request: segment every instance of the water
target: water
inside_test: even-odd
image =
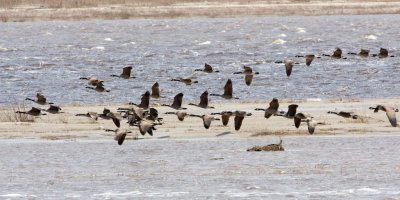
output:
[[[0,106],[22,101],[26,97],[34,97],[37,91],[44,93],[50,101],[60,104],[82,104],[138,102],[141,94],[148,90],[155,81],[160,82],[162,95],[168,97],[162,101],[169,102],[175,94],[181,92],[185,93],[184,102],[197,100],[202,91],[207,89],[212,93],[220,93],[227,79],[231,78],[234,83],[234,95],[243,99],[268,100],[273,97],[297,99],[310,98],[376,98],[392,97],[400,93],[400,88],[392,86],[399,83],[398,76],[400,71],[397,48],[400,44],[400,32],[398,26],[400,19],[397,15],[375,15],[369,16],[266,17],[208,18],[119,20],[115,21],[81,21],[70,22],[64,21],[44,22],[0,23],[0,73],[1,87]],[[388,48],[391,54],[398,57],[385,59],[371,58],[360,58],[356,56],[346,55],[347,60],[336,60],[325,58],[314,60],[311,67],[295,66],[291,77],[287,79],[283,64],[275,64],[274,61],[293,57],[299,54],[331,54],[336,47],[342,48],[343,52],[358,52],[360,48],[368,48],[373,53],[377,53],[380,47]],[[194,68],[202,68],[206,62],[221,70],[220,74],[209,74],[197,73],[199,84],[186,86],[182,83],[168,81],[169,79],[192,74]],[[100,94],[85,88],[87,82],[79,80],[79,77],[94,75],[105,81],[105,87],[112,91],[108,94]],[[250,87],[245,85],[243,76],[231,74],[242,69],[242,65],[249,65],[259,72]],[[133,74],[138,78],[131,80],[126,80],[110,77],[110,74],[120,74],[122,67],[133,64]],[[221,100],[217,98],[210,98],[214,101]],[[296,59],[303,63],[303,59]]]
[[[400,160],[397,154],[400,148],[397,144],[398,136],[393,135],[379,136],[357,136],[283,137],[283,145],[286,150],[282,152],[247,152],[246,149],[256,145],[264,145],[276,142],[280,139],[274,137],[252,138],[213,137],[190,139],[148,139],[136,141],[128,140],[120,147],[115,141],[89,140],[76,141],[10,140],[0,140],[0,199],[13,199],[19,197],[26,199],[128,199],[134,198],[165,199],[321,199],[379,199],[398,198],[400,194],[398,187],[400,183],[399,166]]]

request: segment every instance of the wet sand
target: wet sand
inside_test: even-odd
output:
[[[235,131],[233,125],[233,118],[230,119],[228,126],[224,127],[220,121],[213,121],[209,130],[205,129],[200,118],[188,117],[181,123],[175,115],[165,115],[164,112],[175,111],[168,107],[163,107],[153,100],[153,105],[159,112],[160,117],[164,118],[163,125],[158,126],[153,137],[140,135],[137,127],[129,127],[124,119],[121,124],[121,128],[132,130],[133,132],[128,138],[139,136],[139,138],[203,138],[224,136],[225,137],[242,138],[260,136],[275,136],[300,135],[309,136],[305,122],[298,130],[294,126],[293,120],[277,116],[265,120],[263,111],[254,111],[255,108],[268,108],[269,101],[248,102],[232,101],[221,101],[209,103],[216,109],[204,109],[194,106],[184,105],[188,108],[187,112],[193,114],[205,114],[213,112],[243,110],[254,114],[245,118],[240,131]],[[295,103],[299,105],[297,111],[313,116],[315,120],[325,124],[317,126],[314,136],[325,135],[365,135],[398,134],[400,128],[391,126],[384,112],[375,113],[368,107],[380,104],[390,105],[397,108],[400,103],[400,98],[390,99],[348,100],[331,100],[309,99],[299,102],[293,102],[286,100],[280,100],[280,110],[286,111],[289,104]],[[113,140],[113,132],[104,132],[104,129],[117,129],[111,120],[98,119],[97,121],[84,117],[78,117],[74,115],[91,111],[101,113],[105,107],[115,111],[119,107],[127,107],[127,105],[99,105],[97,106],[62,106],[63,114],[49,114],[34,118],[34,122],[16,122],[5,117],[14,115],[13,110],[5,109],[0,110],[3,116],[0,123],[0,138],[6,139],[19,138],[27,138],[53,140],[88,139],[100,139]],[[352,111],[363,119],[346,119],[326,112],[335,111]]]

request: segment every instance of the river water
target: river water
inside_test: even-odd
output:
[[[0,194],[1,199],[130,199],[134,198],[165,199],[326,199],[398,199],[400,195],[400,159],[396,152],[400,151],[397,134],[385,136],[321,136],[283,137],[283,145],[286,150],[279,152],[247,152],[246,149],[256,145],[275,143],[280,139],[273,137],[240,139],[232,137],[213,137],[190,139],[161,139],[127,140],[122,146],[118,146],[115,141],[87,140],[44,141],[30,140],[0,140],[1,173]]]
[[[234,95],[243,100],[268,100],[273,97],[293,99],[316,98],[381,98],[398,96],[400,92],[398,75],[400,71],[398,48],[400,44],[400,32],[398,26],[400,19],[397,15],[373,15],[369,16],[255,17],[220,18],[147,19],[102,21],[69,21],[4,23],[0,23],[0,73],[1,87],[0,106],[23,101],[27,97],[34,97],[38,91],[57,104],[85,104],[138,102],[142,94],[158,80],[164,99],[160,101],[169,102],[174,95],[180,92],[185,93],[184,102],[196,100],[203,91],[207,90],[211,93],[220,93],[228,78],[233,79]],[[169,81],[172,78],[190,76],[196,68],[202,68],[205,62],[222,71],[214,74],[196,73],[198,83],[188,87],[182,83]],[[305,67],[303,58],[295,58],[294,55],[317,54],[331,54],[337,46],[341,48],[346,59],[337,60],[326,57],[314,60],[310,67]],[[105,87],[112,92],[105,94],[99,94],[85,87],[87,82],[78,79],[83,76],[96,76],[104,81]],[[398,57],[381,59],[375,57],[363,58],[346,54],[350,52],[359,52],[360,48],[370,49],[372,53],[378,53],[380,46],[389,49],[389,54]],[[260,74],[256,75],[251,86],[245,85],[242,75],[233,75],[233,72],[240,71],[243,65],[249,65]],[[294,67],[292,74],[288,79],[283,65],[273,62],[285,59],[293,59],[301,64]],[[125,65],[132,65],[135,79],[127,80],[110,77],[111,74],[120,74]],[[210,98],[211,101],[220,101],[220,98]]]

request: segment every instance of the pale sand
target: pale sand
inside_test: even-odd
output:
[[[130,4],[122,5],[111,5],[100,7],[76,8],[50,8],[35,6],[22,6],[10,8],[0,8],[0,21],[7,22],[15,21],[20,22],[25,21],[48,20],[71,20],[94,19],[118,19],[141,18],[165,18],[188,17],[221,17],[244,16],[280,16],[301,15],[305,16],[318,15],[355,15],[378,14],[400,14],[400,2],[392,1],[391,0],[362,2],[354,0],[348,0],[346,1],[314,1],[297,3],[260,1],[232,2],[229,3],[223,2],[181,3],[178,2],[171,5],[159,5],[147,6]]]
[[[175,115],[164,115],[164,112],[175,111],[168,107],[164,107],[154,106],[158,109],[160,116],[164,118],[164,125],[158,126],[153,137],[147,135],[144,137],[140,135],[137,127],[129,127],[125,119],[120,127],[132,130],[134,134],[130,134],[129,138],[133,138],[135,134],[142,138],[154,139],[161,138],[187,138],[222,137],[254,137],[254,135],[300,135],[309,136],[305,122],[298,130],[294,126],[293,121],[282,117],[274,116],[268,119],[263,118],[264,112],[260,111],[254,111],[255,108],[266,108],[270,100],[262,102],[248,102],[230,101],[210,102],[211,106],[215,106],[215,109],[203,109],[193,106],[186,105],[188,113],[197,114],[202,114],[227,110],[243,110],[253,113],[253,116],[246,117],[240,130],[235,132],[233,125],[233,118],[231,118],[227,127],[223,126],[220,121],[213,121],[209,130],[204,129],[201,118],[188,117],[181,123]],[[391,127],[385,113],[381,111],[377,113],[375,113],[367,108],[380,104],[390,105],[397,108],[400,104],[400,98],[390,99],[350,100],[345,101],[325,100],[320,101],[311,99],[300,102],[293,102],[282,100],[280,103],[280,110],[286,110],[289,104],[294,103],[299,105],[298,112],[302,112],[314,116],[317,121],[324,122],[326,125],[319,125],[316,129],[314,136],[327,135],[342,135],[346,134],[353,135],[367,135],[396,134],[400,132],[399,127]],[[78,113],[85,113],[89,111],[101,112],[105,106],[115,112],[118,107],[126,107],[126,105],[118,105],[106,106],[100,105],[98,106],[68,106],[62,107],[64,114],[48,114],[39,118],[35,118],[35,122],[6,122],[4,115],[13,115],[13,111],[5,109],[0,110],[1,117],[0,128],[0,139],[22,138],[43,139],[100,139],[113,140],[113,132],[105,132],[104,129],[115,129],[116,127],[111,120],[99,119],[97,122],[88,118],[74,116]],[[346,119],[335,115],[327,114],[327,111],[336,109],[338,111],[352,111],[366,119],[363,120]]]

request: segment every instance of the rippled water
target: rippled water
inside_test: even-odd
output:
[[[246,199],[377,199],[399,198],[400,194],[399,188],[400,182],[400,167],[398,136],[364,136],[306,137],[283,137],[285,152],[246,152],[246,149],[255,145],[263,145],[276,142],[277,138],[227,138],[167,139],[129,140],[119,147],[115,141],[67,141],[7,140],[0,141],[0,198],[22,197],[26,199],[64,199],[68,198],[87,199],[126,199],[147,197],[151,199],[229,199],[233,198]]]
[[[200,93],[207,89],[213,93],[219,93],[228,78],[234,80],[234,94],[242,99],[269,99],[273,97],[298,99],[307,98],[361,98],[398,96],[400,92],[398,75],[400,70],[397,50],[400,44],[399,17],[395,15],[376,15],[370,16],[265,17],[209,18],[168,19],[160,20],[149,19],[133,20],[69,22],[64,21],[46,22],[0,23],[0,77],[2,84],[1,89],[0,104],[6,104],[32,97],[38,92],[42,92],[52,101],[58,103],[101,103],[138,101],[141,94],[148,90],[155,81],[159,81],[164,96],[171,97],[180,92],[184,92],[186,100],[197,100]],[[368,48],[373,53],[377,53],[380,47],[388,48],[391,54],[398,57],[385,59],[371,58],[361,58],[349,55],[347,60],[334,60],[327,58],[315,60],[309,68],[302,65],[295,67],[291,77],[287,79],[283,64],[275,64],[274,61],[293,57],[299,54],[331,54],[336,47],[340,47],[345,52],[358,52],[360,48]],[[206,62],[221,70],[219,74],[198,74],[199,84],[187,87],[183,83],[167,81],[171,78],[190,75],[195,68],[201,68]],[[79,77],[94,75],[104,80],[106,88],[111,89],[111,93],[101,95],[85,88],[87,82],[79,80]],[[244,84],[243,77],[231,73],[241,70],[243,64],[251,66],[260,73],[249,87]],[[119,74],[124,65],[133,65],[133,74],[138,78],[131,80],[121,80],[108,76],[112,74]]]

